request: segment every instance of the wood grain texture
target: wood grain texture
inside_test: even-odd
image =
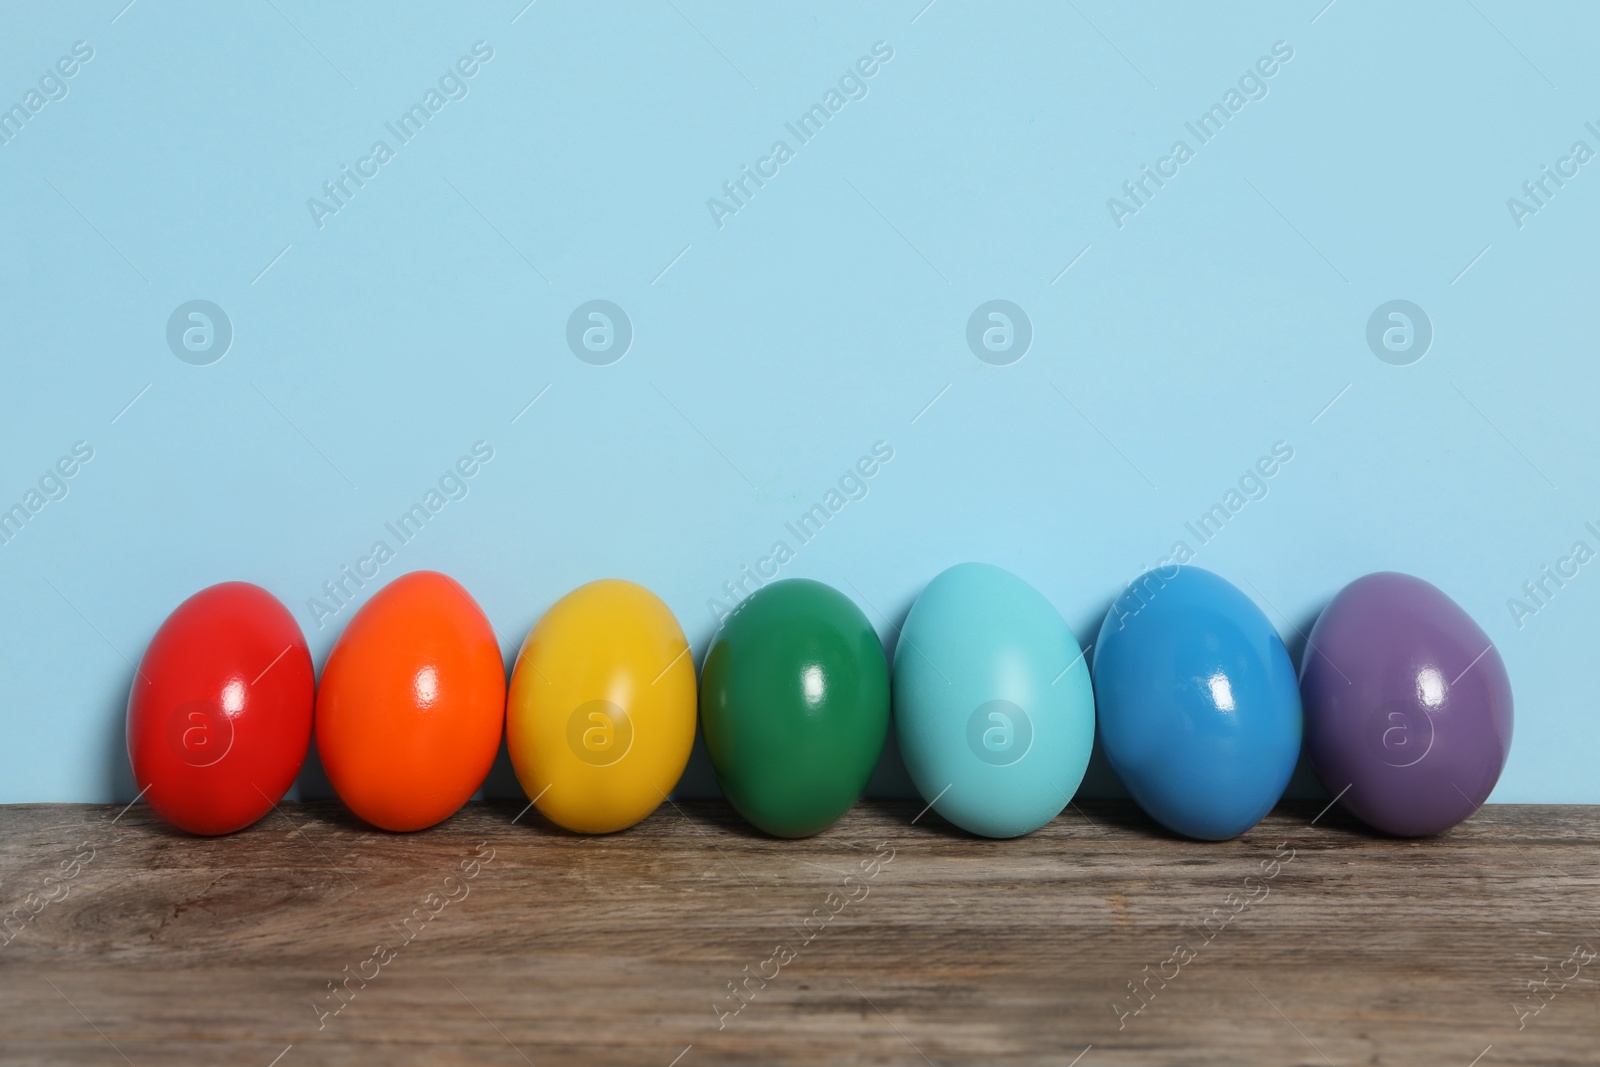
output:
[[[1600,807],[1495,806],[1438,840],[1388,840],[1319,805],[1286,805],[1239,840],[1205,845],[1172,838],[1126,804],[1081,804],[1029,838],[1001,843],[969,837],[907,803],[863,803],[833,829],[807,841],[778,841],[750,832],[724,804],[679,802],[626,833],[590,839],[557,831],[514,805],[473,805],[437,829],[405,836],[369,830],[332,804],[287,804],[251,829],[223,839],[193,839],[163,827],[145,807],[0,806],[0,921],[14,913],[0,955],[0,1064],[428,1064],[950,1064],[1155,1065],[1159,1064],[1600,1064]],[[329,982],[360,972],[348,985],[347,1001],[329,992]]]

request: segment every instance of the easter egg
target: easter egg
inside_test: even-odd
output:
[[[824,584],[802,578],[768,583],[742,602],[726,619],[707,654],[701,679],[700,714],[706,749],[723,793],[744,818],[769,834],[800,838],[826,829],[853,805],[873,772],[886,738],[889,716],[889,671],[880,641],[869,621],[848,597]]]
[[[359,817],[383,830],[408,831],[432,826],[453,814],[482,784],[498,751],[504,715],[505,679],[499,647],[489,622],[473,598],[456,581],[438,572],[418,571],[395,578],[359,609],[337,641],[326,664],[317,696],[316,738],[324,768],[337,795]]]
[[[690,756],[696,725],[696,669],[684,633],[669,608],[649,590],[625,580],[601,580],[580,587],[556,602],[527,635],[513,671],[506,711],[507,746],[520,783],[543,816],[567,829],[585,833],[606,833],[627,828],[650,814],[676,785]]]
[[[1352,581],[1333,598],[1312,628],[1302,666],[1301,689],[1305,707],[1307,750],[1321,783],[1346,809],[1373,827],[1400,837],[1440,833],[1470,816],[1491,794],[1510,751],[1513,723],[1512,691],[1504,662],[1485,632],[1447,595],[1423,579],[1387,571]]]
[[[310,743],[315,684],[308,644],[290,612],[270,592],[246,582],[229,582],[208,587],[185,600],[160,626],[141,659],[127,705],[127,743],[136,785],[159,816],[192,834],[227,834],[249,825],[271,810],[298,776]]]
[[[1203,840],[1222,840],[1246,832],[1278,802],[1297,762],[1302,732],[1299,692],[1289,654],[1268,619],[1244,593],[1214,573],[1195,567],[1173,566],[1142,574],[1116,598],[1100,629],[1093,652],[1094,684],[1100,736],[1107,759],[1135,800],[1152,818],[1176,833]]]
[[[1094,736],[1094,696],[1082,650],[1065,620],[1046,598],[1021,578],[989,564],[967,563],[949,568],[932,580],[916,600],[902,628],[893,663],[893,710],[900,751],[917,790],[943,818],[973,833],[1002,839],[1028,833],[1050,821],[1069,803],[1087,768]]]

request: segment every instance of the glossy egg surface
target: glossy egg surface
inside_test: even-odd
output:
[[[495,758],[501,738],[505,704],[505,677],[499,647],[488,619],[462,585],[439,572],[416,571],[393,579],[356,612],[329,655],[317,695],[316,734],[321,760],[336,793],[357,816],[380,828],[399,831],[421,830],[450,816],[481,786]]]
[[[690,755],[697,721],[695,663],[682,630],[668,606],[647,589],[627,581],[610,579],[589,583],[564,596],[538,621],[524,642],[513,672],[507,703],[507,745],[521,785],[543,815],[564,828],[585,833],[606,833],[629,827],[651,813],[676,786]]]
[[[723,792],[738,811],[756,827],[780,837],[803,837],[829,827],[855,803],[877,764],[887,734],[890,707],[888,667],[879,638],[862,611],[841,592],[817,581],[787,578],[759,588],[728,616],[707,654],[701,681],[700,710],[706,748]]]
[[[1323,786],[1351,812],[1375,828],[1400,836],[1420,836],[1442,832],[1470,816],[1490,795],[1509,754],[1513,727],[1513,697],[1504,661],[1484,631],[1445,593],[1422,579],[1391,571],[1357,578],[1334,597],[1312,628],[1302,668],[1301,687],[1305,706],[1307,750]]]
[[[1095,692],[1101,742],[1112,767],[1146,813],[1174,832],[1197,839],[1220,840],[1242,834],[1262,818],[1280,798],[1297,763],[1302,734],[1300,698],[1292,662],[1276,630],[1251,599],[1225,579],[1197,567],[1175,566],[1145,573],[1118,596],[1102,625],[1093,651]]]
[[[212,586],[189,597],[163,622],[144,653],[134,679],[127,710],[127,744],[136,784],[149,804],[166,820],[192,833],[214,835],[242,829],[266,814],[295,781],[309,748],[315,690],[312,662],[305,638],[291,614],[270,592],[248,582],[229,582]]]
[[[894,722],[901,755],[920,794],[943,818],[975,834],[1005,838],[1028,833],[1050,821],[1068,804],[1087,770],[1095,729],[1094,696],[1082,650],[1062,615],[1039,591],[1014,574],[989,564],[967,563],[948,568],[929,583],[912,606],[896,646],[893,670]]]

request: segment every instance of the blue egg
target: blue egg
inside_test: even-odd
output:
[[[1094,695],[1083,653],[1072,631],[1055,607],[1027,582],[996,566],[969,562],[949,568],[931,581],[912,606],[894,656],[892,698],[899,749],[918,791],[943,818],[972,833],[995,838],[1016,837],[1041,827],[1061,812],[1079,786],[1087,766],[1094,737]]]
[[[1296,765],[1302,738],[1301,704],[1292,662],[1277,632],[1253,601],[1226,580],[1196,567],[1171,567],[1145,573],[1117,598],[1103,623],[1092,654],[1101,741],[1109,761],[1135,800],[1152,818],[1179,834],[1208,841],[1238,836],[1258,822],[1280,798]]]

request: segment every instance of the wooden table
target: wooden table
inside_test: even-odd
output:
[[[0,1063],[64,1065],[559,1064],[1005,1063],[1112,1064],[1600,1064],[1600,807],[1495,806],[1441,839],[1413,842],[1376,837],[1335,809],[1287,804],[1238,841],[1205,845],[1172,838],[1127,805],[1082,803],[1025,840],[973,839],[910,804],[862,804],[834,829],[804,842],[759,837],[722,804],[679,802],[626,833],[594,839],[563,833],[511,805],[473,805],[439,828],[405,836],[369,830],[331,804],[286,804],[251,829],[224,839],[196,839],[166,829],[147,808],[49,805],[0,807]]]

